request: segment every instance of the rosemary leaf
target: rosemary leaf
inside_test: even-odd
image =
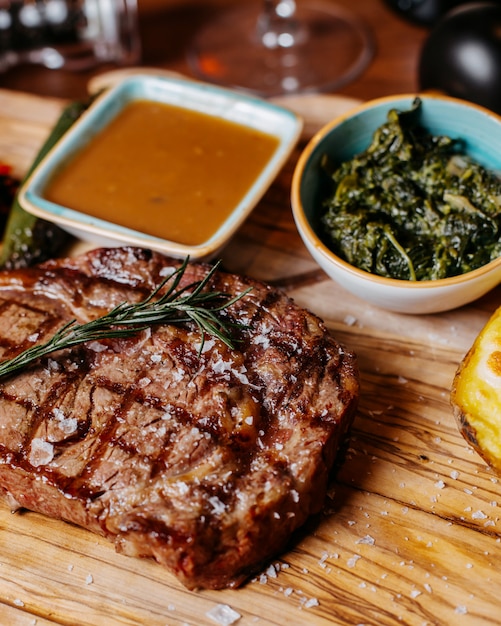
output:
[[[200,354],[207,334],[215,336],[233,350],[234,344],[230,335],[230,326],[239,326],[222,320],[218,313],[230,306],[248,293],[250,288],[230,299],[224,292],[204,290],[220,263],[215,264],[203,279],[180,288],[179,285],[190,259],[186,258],[180,267],[157,286],[145,299],[138,303],[123,302],[101,317],[79,325],[76,320],[70,321],[61,328],[47,341],[27,349],[16,356],[0,363],[0,377],[6,376],[22,369],[34,361],[51,353],[91,341],[130,336],[153,325],[179,323],[191,321],[197,325],[202,337]],[[162,295],[158,295],[168,283],[168,287]]]

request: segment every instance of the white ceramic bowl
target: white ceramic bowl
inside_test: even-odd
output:
[[[311,140],[299,158],[293,177],[291,198],[293,214],[299,233],[312,256],[329,276],[348,290],[368,302],[384,309],[413,314],[435,313],[459,307],[480,297],[501,282],[501,257],[472,272],[445,279],[422,281],[408,281],[381,277],[359,269],[342,260],[322,242],[317,223],[321,201],[321,174],[320,159],[327,153],[334,162],[341,163],[366,149],[370,143],[374,131],[385,122],[389,109],[408,110],[417,95],[400,95],[370,101],[335,119],[320,130]],[[444,96],[420,95],[422,102],[422,123],[430,133],[460,138],[466,141],[466,152],[489,169],[501,171],[501,117],[477,105]]]
[[[100,245],[118,245],[127,244],[151,248],[171,256],[182,258],[189,255],[191,259],[209,259],[219,252],[227,243],[250,213],[269,186],[289,156],[301,133],[303,120],[291,111],[263,100],[211,85],[174,77],[135,74],[117,83],[95,101],[41,162],[20,190],[20,202],[25,210],[41,218],[55,223],[78,238]],[[209,239],[198,245],[188,245],[166,240],[114,224],[48,201],[44,196],[44,189],[54,174],[97,134],[131,101],[145,99],[185,108],[232,122],[272,135],[278,139],[277,147],[250,188],[225,221]],[[245,167],[245,158],[243,154],[241,167]]]

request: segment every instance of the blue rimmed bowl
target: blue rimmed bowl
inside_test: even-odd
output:
[[[304,243],[312,256],[329,276],[349,291],[366,301],[381,308],[398,312],[414,314],[434,313],[457,308],[482,296],[501,282],[501,258],[497,258],[484,266],[464,274],[444,279],[420,281],[400,280],[382,277],[357,268],[336,255],[326,244],[322,236],[319,217],[325,192],[325,175],[320,164],[324,155],[338,165],[366,149],[371,142],[374,131],[387,121],[387,115],[390,109],[410,110],[417,94],[404,94],[372,100],[331,121],[312,138],[300,156],[293,176],[291,200],[294,219]],[[421,124],[434,135],[444,135],[463,139],[466,153],[490,170],[501,172],[501,117],[486,109],[471,103],[441,95],[421,94]]]
[[[57,224],[71,234],[97,245],[133,245],[150,248],[177,258],[189,256],[193,259],[210,259],[225,246],[253,209],[277,175],[292,151],[300,135],[303,123],[301,118],[291,111],[263,100],[211,85],[175,77],[135,74],[120,81],[99,97],[63,137],[35,169],[20,191],[19,200],[25,210],[41,218]],[[192,245],[168,240],[95,217],[83,211],[49,201],[46,197],[47,186],[64,166],[71,167],[71,160],[103,131],[128,104],[136,100],[148,100],[191,110],[250,128],[276,137],[276,147],[250,186],[226,218],[206,241]],[[131,166],[131,176],[140,176],[141,163],[134,162]],[[245,155],[240,166],[245,167]]]

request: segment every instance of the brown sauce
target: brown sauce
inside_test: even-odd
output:
[[[43,197],[53,202],[98,218],[145,233],[187,245],[200,245],[211,237],[249,189],[278,144],[277,137],[235,123],[171,105],[140,100],[131,103],[101,132],[94,137],[48,184]]]

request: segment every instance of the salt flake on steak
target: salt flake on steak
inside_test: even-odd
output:
[[[48,464],[54,459],[54,446],[50,443],[40,438],[34,438],[31,443],[29,459],[30,463],[33,467],[37,467]]]

